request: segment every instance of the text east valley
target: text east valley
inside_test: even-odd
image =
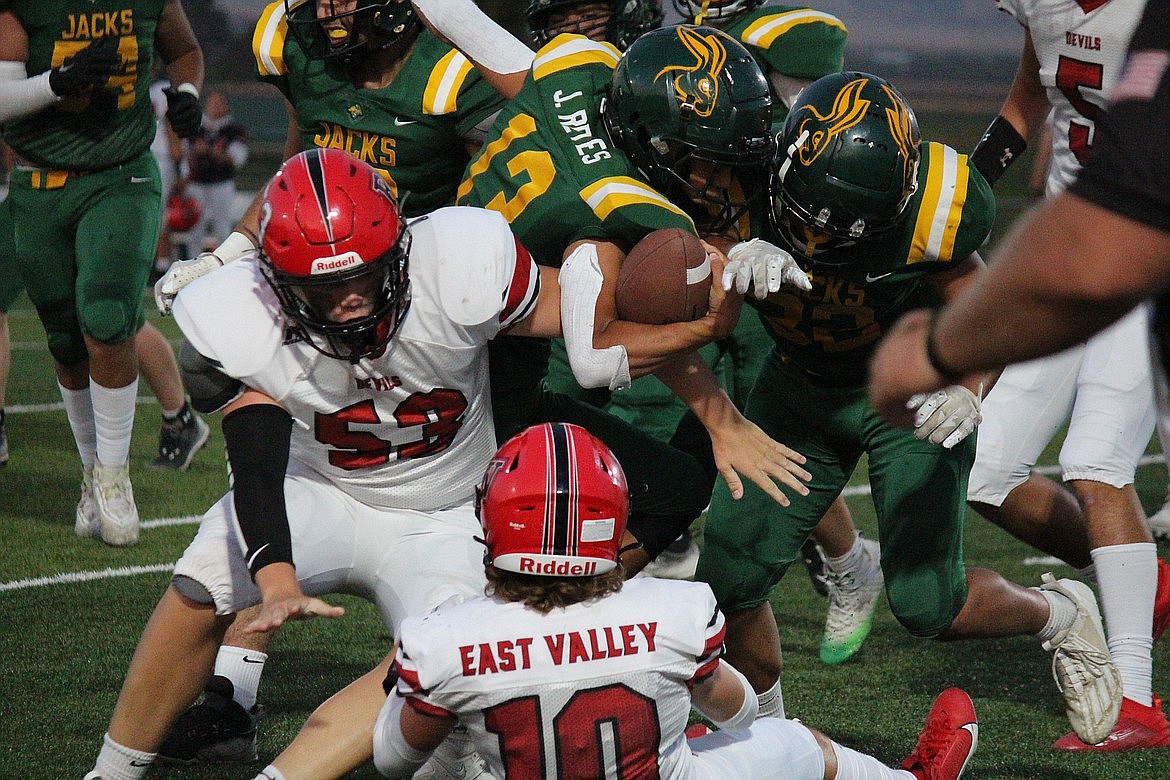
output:
[[[657,622],[591,628],[583,631],[573,631],[534,637],[525,637],[459,646],[463,677],[512,671],[531,668],[532,652],[546,652],[552,664],[556,666],[651,652],[655,650]]]

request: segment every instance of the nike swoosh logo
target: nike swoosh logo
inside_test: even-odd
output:
[[[129,762],[131,767],[146,767],[153,763],[149,761],[145,762],[141,762],[133,759]]]
[[[266,549],[271,543],[266,543],[259,548],[247,559],[246,564],[250,570],[253,563],[256,559],[258,555]]]
[[[892,275],[893,272],[887,272],[887,273],[876,275],[872,275],[867,273],[866,277],[866,281],[871,283]]]
[[[244,663],[259,664],[265,663],[263,659],[254,659],[246,655],[242,659]]]
[[[130,179],[130,184],[137,184],[146,183],[150,181],[150,177],[135,177],[131,176]]]
[[[417,123],[417,120],[403,120],[395,116],[394,121],[395,126],[404,126],[411,125]]]
[[[73,63],[64,63],[58,67],[58,72],[63,73],[68,72],[73,67]]]

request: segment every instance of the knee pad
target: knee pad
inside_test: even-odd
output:
[[[114,299],[109,299],[92,302],[81,310],[80,329],[96,341],[106,344],[119,344],[133,337],[143,323],[144,318],[140,307],[138,312],[131,312],[124,302]]]
[[[887,595],[892,613],[901,625],[913,636],[920,638],[933,639],[947,630],[965,603],[967,595],[965,584],[960,593],[951,591],[943,592],[946,582],[939,581],[938,586],[933,593],[920,587],[912,593],[899,595],[898,588],[887,583]]]

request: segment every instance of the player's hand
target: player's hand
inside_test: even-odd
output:
[[[811,474],[801,466],[807,460],[803,455],[774,440],[755,424],[736,411],[734,418],[710,431],[715,462],[720,473],[727,483],[733,499],[740,499],[744,493],[742,478],[747,477],[782,506],[789,506],[790,500],[777,484],[781,483],[801,495],[808,495],[809,489],[804,483],[811,479]]]
[[[926,440],[950,449],[970,435],[981,422],[981,400],[979,395],[962,385],[952,385],[929,394],[915,394],[907,404],[907,408],[915,412],[914,421],[914,436],[920,440]]]
[[[801,290],[811,290],[811,282],[790,253],[766,241],[757,238],[735,244],[727,253],[729,261],[722,274],[722,285],[725,292],[734,288],[739,294],[747,294],[750,285],[754,299],[763,300],[768,294],[778,292],[783,284],[791,284]]]
[[[712,282],[710,288],[708,313],[704,316],[711,328],[710,340],[718,340],[730,336],[738,321],[742,309],[743,297],[738,294],[732,294],[728,289]],[[714,245],[702,239],[702,244],[707,253],[713,280],[724,274],[728,261],[726,255]]]
[[[191,83],[185,83],[175,87],[167,87],[164,91],[168,104],[166,116],[176,134],[181,138],[190,139],[198,133],[202,122],[202,111],[199,104],[198,90]]]
[[[96,40],[51,70],[49,76],[49,85],[53,93],[59,96],[65,96],[75,94],[96,85],[103,84],[121,69],[122,59],[116,49],[116,42],[112,36]]]
[[[159,313],[169,317],[175,296],[181,289],[197,279],[221,267],[224,263],[214,252],[204,252],[192,259],[175,261],[154,285],[154,297]]]
[[[245,633],[262,633],[278,628],[286,622],[294,620],[309,620],[317,617],[334,618],[343,616],[345,612],[343,607],[329,604],[320,599],[297,592],[283,597],[265,601],[261,606],[259,615],[244,628]]]

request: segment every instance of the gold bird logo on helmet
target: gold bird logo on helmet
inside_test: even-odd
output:
[[[672,75],[675,94],[681,105],[701,117],[707,117],[712,114],[719,98],[719,76],[727,60],[727,50],[715,34],[701,34],[693,28],[685,26],[676,27],[678,36],[687,49],[696,58],[693,65],[669,65],[661,69],[655,77],[655,82],[664,75]]]
[[[848,82],[837,94],[833,105],[828,113],[822,115],[813,104],[807,104],[796,110],[807,111],[810,115],[801,122],[797,136],[799,147],[795,152],[801,164],[806,166],[810,165],[827,149],[838,134],[860,123],[867,113],[872,101],[859,97],[869,79],[861,78]],[[811,123],[815,123],[819,126],[811,130],[806,127]]]

